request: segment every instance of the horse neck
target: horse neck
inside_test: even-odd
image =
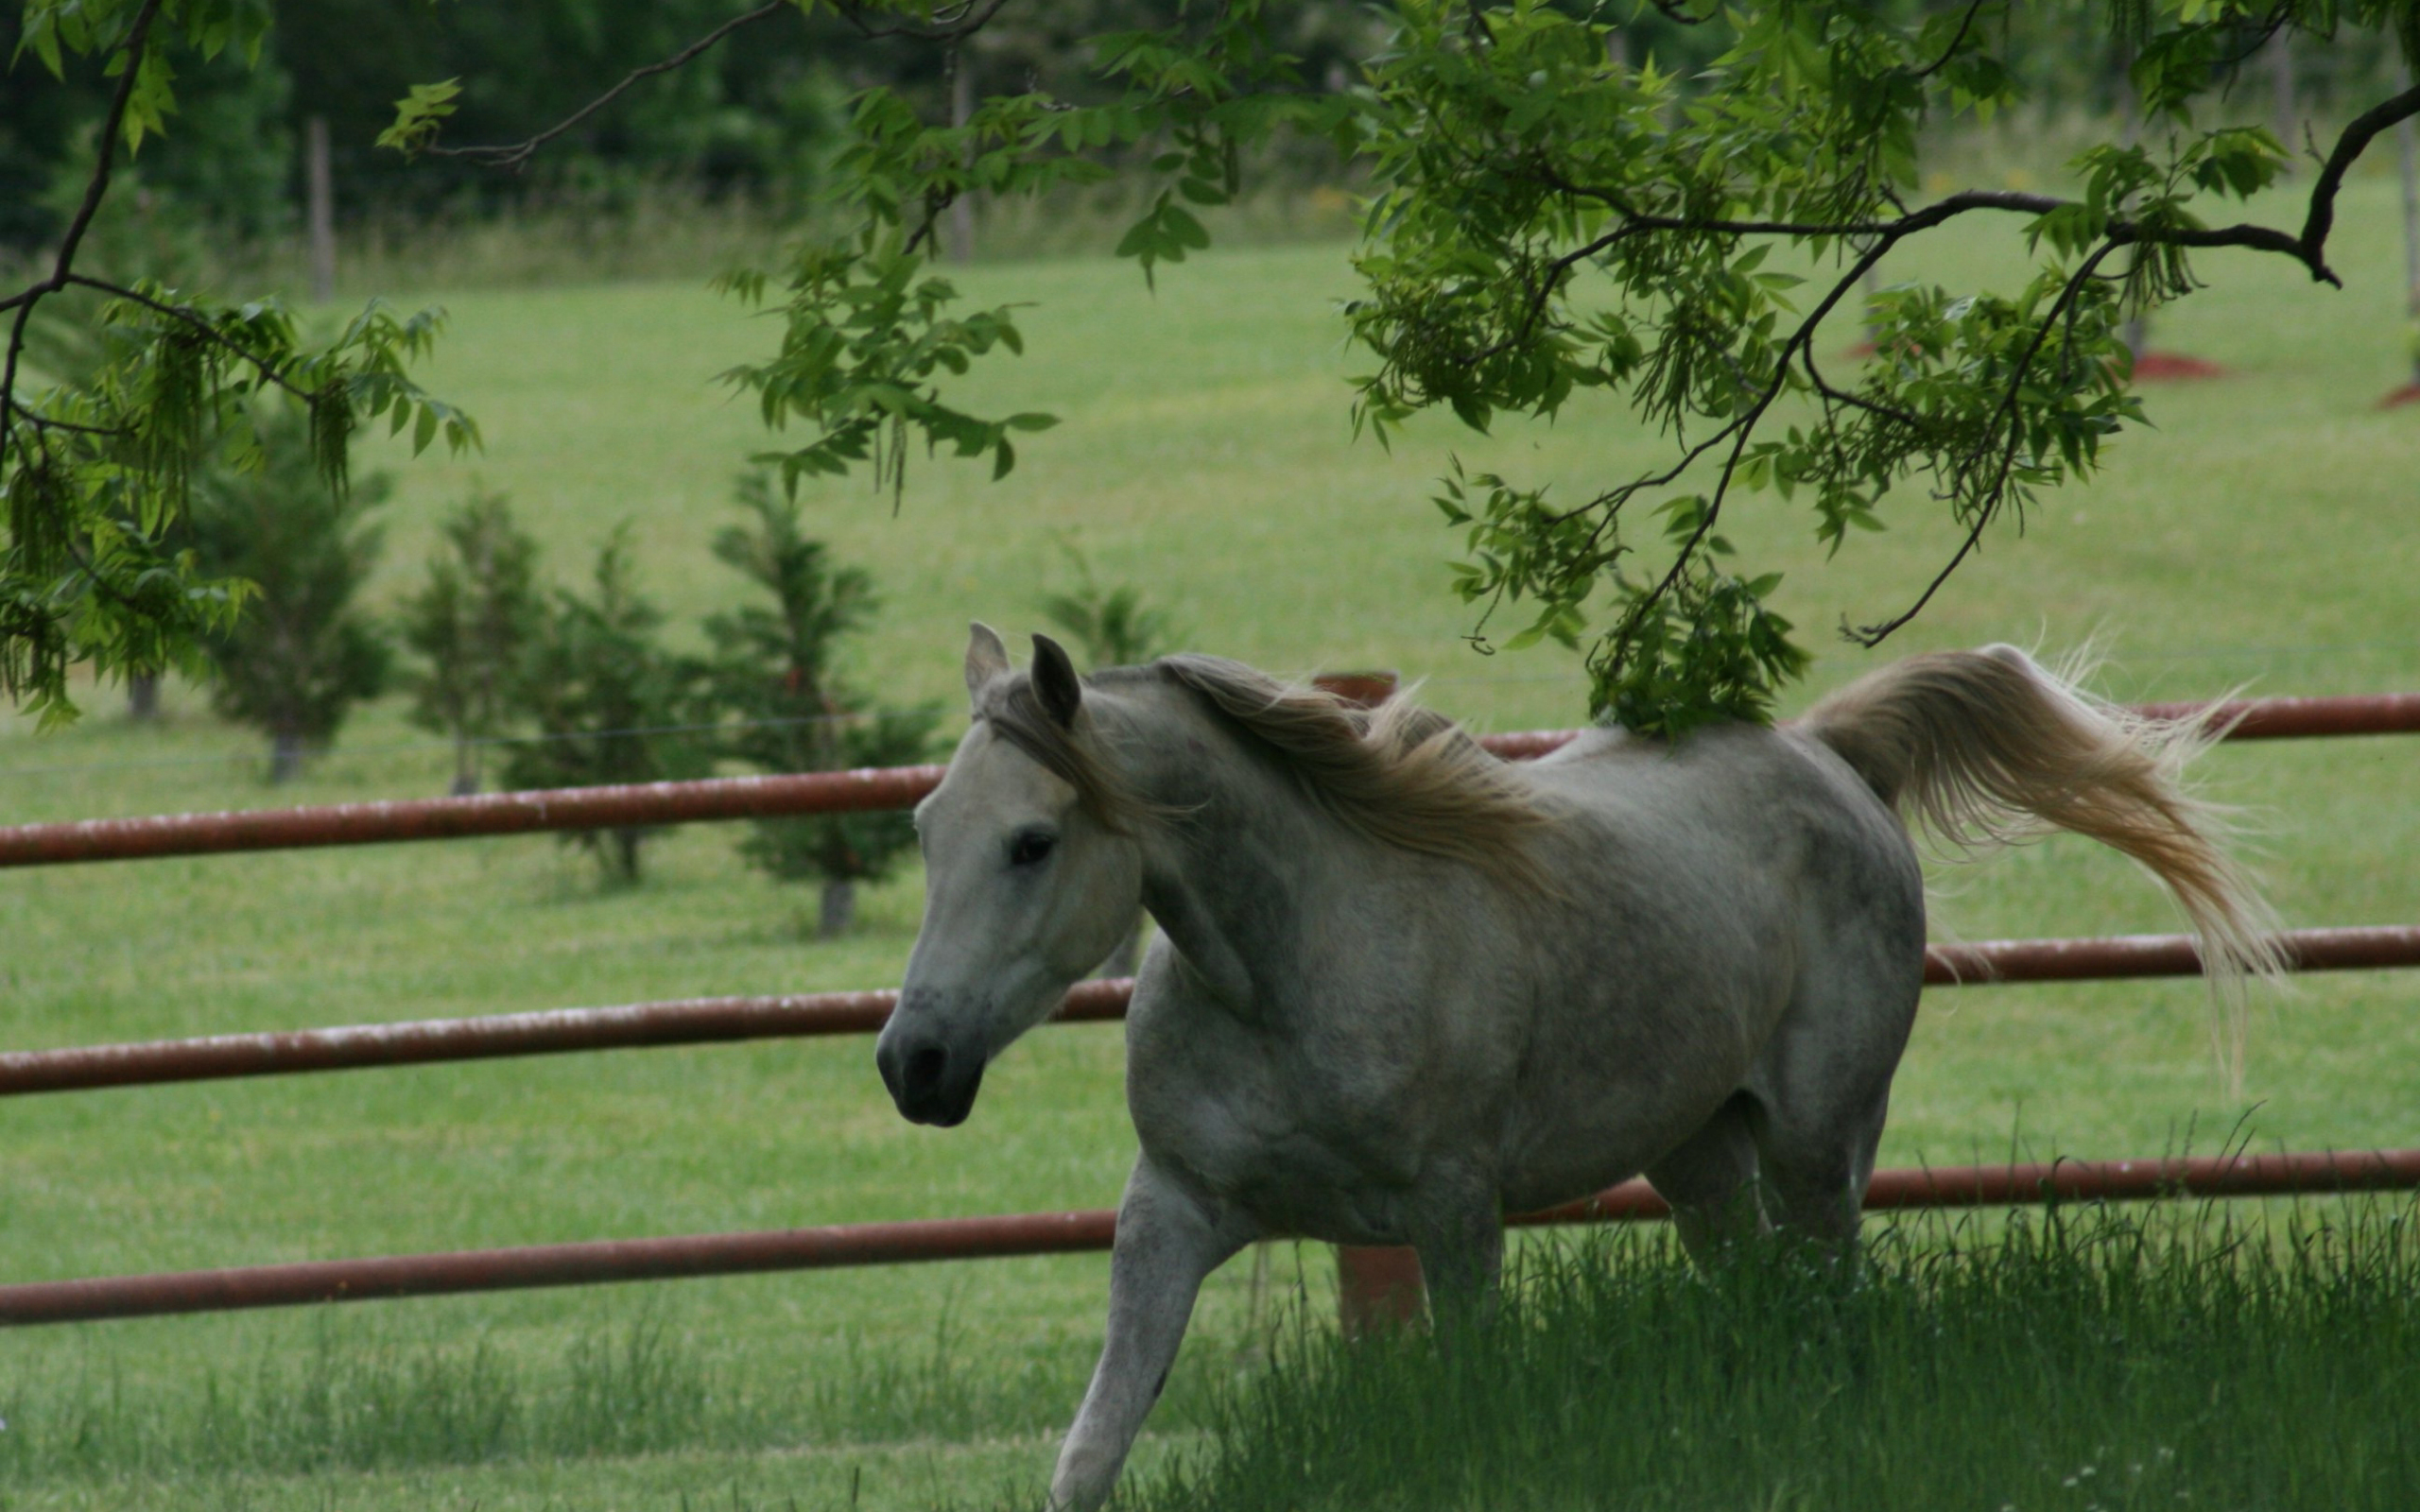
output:
[[[1143,903],[1184,961],[1221,1002],[1239,1013],[1261,1014],[1303,978],[1305,938],[1322,910],[1353,892],[1362,846],[1278,764],[1181,688],[1156,683],[1117,697],[1107,720],[1126,780],[1160,815],[1145,822]]]

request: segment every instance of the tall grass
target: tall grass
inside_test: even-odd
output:
[[[711,1450],[757,1451],[811,1444],[881,1444],[921,1439],[963,1440],[1038,1432],[1063,1418],[1090,1363],[1071,1349],[974,1359],[947,1321],[922,1354],[853,1349],[816,1373],[774,1373],[707,1354],[695,1340],[645,1317],[623,1328],[578,1335],[551,1366],[519,1359],[484,1339],[364,1342],[354,1330],[319,1329],[316,1347],[208,1370],[190,1391],[128,1383],[121,1360],[95,1355],[65,1370],[11,1380],[0,1400],[0,1492],[68,1479],[300,1474]]]
[[[1128,1491],[1136,1512],[1293,1509],[1824,1509],[2411,1508],[2420,1489],[2420,1255],[2411,1203],[2353,1205],[2277,1222],[2217,1211],[2055,1210],[1987,1223],[1927,1219],[1880,1228],[1852,1281],[1803,1258],[1740,1264],[1710,1277],[1692,1270],[1664,1233],[1628,1230],[1535,1252],[1512,1286],[1498,1326],[1439,1349],[1421,1335],[1349,1345],[1323,1332],[1293,1331],[1275,1367],[1217,1400],[1208,1443]]]

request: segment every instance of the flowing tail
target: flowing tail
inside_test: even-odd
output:
[[[2053,828],[2081,833],[2116,849],[2151,871],[2181,907],[2198,936],[2230,1071],[2239,1075],[2245,981],[2278,975],[2284,965],[2273,917],[2251,878],[2220,844],[2225,829],[2218,814],[2184,790],[2181,768],[2223,733],[2207,716],[2167,722],[2145,719],[2090,696],[2013,646],[1996,645],[1977,650],[1917,655],[1871,674],[1820,701],[1800,726],[1844,759],[1888,805],[1964,851],[2025,841]]]

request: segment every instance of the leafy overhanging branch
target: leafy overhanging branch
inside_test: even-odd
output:
[[[150,58],[148,47],[151,28],[157,19],[163,0],[145,0],[128,26],[124,42],[109,51],[118,62],[119,80],[103,118],[97,139],[95,168],[63,234],[49,275],[0,302],[0,311],[14,311],[4,369],[0,370],[0,400],[13,406],[17,377],[29,322],[42,301],[67,288],[77,254],[105,198],[138,82],[143,81]],[[60,69],[55,21],[50,30],[29,25],[20,48],[40,51],[57,74]],[[0,469],[5,467],[12,436],[0,426]]]
[[[398,121],[379,136],[377,144],[413,154],[457,158],[478,163],[515,170],[525,167],[545,145],[562,136],[613,103],[644,79],[681,69],[736,32],[783,12],[801,9],[797,0],[769,0],[766,4],[730,18],[663,60],[638,68],[550,128],[518,143],[483,146],[443,146],[434,141],[459,93],[458,80],[416,87],[398,106]]]
[[[89,661],[102,672],[197,665],[199,639],[233,622],[251,585],[206,577],[176,538],[196,466],[214,440],[238,468],[257,469],[263,460],[253,396],[279,389],[305,405],[313,456],[321,479],[340,488],[347,443],[358,420],[385,415],[424,447],[441,434],[457,449],[476,443],[470,419],[421,391],[405,374],[406,360],[426,352],[441,320],[434,312],[401,319],[373,305],[327,345],[307,347],[290,316],[272,300],[225,306],[147,281],[112,282],[79,270],[78,259],[111,189],[117,159],[163,130],[176,106],[171,49],[210,59],[231,49],[256,62],[271,14],[265,0],[31,0],[18,49],[63,78],[71,58],[95,60],[116,80],[96,132],[94,166],[45,273],[0,301],[9,321],[5,358],[0,358],[0,505],[5,505],[7,544],[0,552],[0,693],[24,701],[48,724],[75,716],[66,680],[71,665]],[[78,289],[106,298],[86,318],[98,334],[97,353],[79,372],[45,373],[39,392],[26,362],[29,332],[48,302]]]
[[[1383,237],[1360,262],[1373,294],[1351,308],[1357,334],[1383,365],[1362,382],[1357,419],[1383,437],[1416,413],[1442,404],[1482,431],[1501,409],[1549,418],[1587,388],[1625,389],[1639,415],[1682,441],[1676,460],[1564,508],[1495,475],[1453,479],[1437,503],[1467,541],[1458,587],[1486,612],[1527,599],[1533,617],[1507,644],[1582,637],[1593,595],[1612,600],[1590,654],[1597,709],[1634,728],[1676,732],[1708,717],[1766,715],[1772,693],[1805,662],[1764,601],[1780,579],[1724,572],[1723,506],[1739,486],[1813,493],[1820,540],[1836,552],[1849,528],[1879,529],[1876,501],[1894,485],[1921,475],[1964,527],[1958,551],[1907,611],[1842,631],[1870,645],[1910,621],[2013,505],[2095,466],[2100,441],[2139,418],[2118,330],[2124,313],[2190,292],[2188,251],[2233,247],[2293,258],[2319,283],[2338,284],[2325,249],[2343,174],[2378,131],[2420,111],[2420,90],[2384,100],[2349,125],[2322,166],[2300,233],[2259,224],[2206,226],[2187,206],[2197,192],[2247,198],[2272,181],[2284,149],[2258,130],[2190,130],[2190,110],[2229,14],[2160,32],[2135,71],[2145,100],[2174,130],[2156,147],[2099,147],[2078,163],[2084,198],[1974,190],[1910,210],[1895,186],[1912,182],[1912,125],[1932,87],[1965,110],[2013,103],[2014,85],[1985,57],[1972,6],[1909,29],[1851,23],[1844,8],[1772,6],[1746,16],[1708,91],[1676,112],[1668,79],[1606,66],[1601,31],[1519,6],[1495,10],[1481,43],[1442,9],[1415,12],[1394,62],[1374,80]],[[1894,290],[1875,302],[1876,357],[1851,387],[1826,382],[1814,356],[1815,331],[1884,255],[1904,241],[1979,210],[2023,215],[2027,243],[2051,258],[2016,301]],[[1665,501],[1661,570],[1634,576],[1619,517],[1637,495],[1683,483],[1701,465],[1713,471],[1703,490]],[[1759,270],[1776,243],[1830,270],[1811,313],[1795,318],[1792,275]],[[1787,393],[1806,402],[1815,422],[1778,429],[1775,404]]]

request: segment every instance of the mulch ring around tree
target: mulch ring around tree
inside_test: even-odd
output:
[[[2139,382],[2198,381],[2230,376],[2229,370],[2219,364],[2185,354],[2147,350],[2134,360],[2133,377]]]

